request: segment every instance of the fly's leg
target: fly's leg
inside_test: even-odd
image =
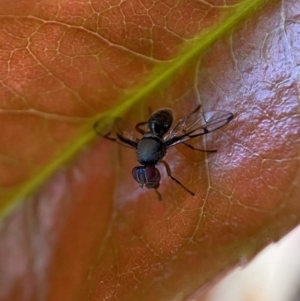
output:
[[[137,142],[126,138],[119,134],[117,134],[117,137],[119,138],[112,137],[110,136],[111,132],[108,133],[102,136],[104,138],[117,143],[121,145],[125,146],[129,148],[136,148],[137,146]]]
[[[147,122],[149,121],[142,121],[144,122],[139,122],[135,127],[136,130],[143,135],[147,132],[143,129],[141,127],[149,123]],[[149,116],[151,116],[152,112],[151,108],[149,107],[148,106]]]
[[[190,144],[184,141],[183,143],[182,141],[183,144],[193,150],[205,152],[217,152],[217,150],[213,150],[201,149],[196,148]]]
[[[174,177],[172,176],[171,172],[170,167],[166,161],[162,160],[161,161],[164,165],[166,169],[168,176],[174,181],[178,184],[190,194],[193,196],[195,196],[195,193],[194,193],[186,187],[179,181]]]
[[[110,136],[111,135],[111,131],[110,131],[106,134],[101,134],[103,133],[99,132],[97,128],[101,119],[100,119],[94,123],[93,128],[96,133],[104,138],[105,138],[112,141],[117,142],[119,142],[116,140],[118,139]]]
[[[102,136],[104,137],[104,138],[112,141],[117,142],[117,139],[112,137],[110,137],[111,132],[108,133]]]
[[[163,200],[162,199],[161,195],[156,188],[155,191],[158,197],[159,201]]]
[[[151,108],[152,107],[148,107],[148,112],[149,116],[151,116],[153,112]]]
[[[147,121],[142,121],[144,122],[139,122],[135,127],[136,130],[143,135],[147,132],[143,129],[139,127],[143,126],[149,122]]]

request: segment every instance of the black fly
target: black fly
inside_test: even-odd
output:
[[[155,189],[161,201],[161,196],[157,189],[160,184],[161,176],[159,171],[155,166],[160,163],[164,163],[168,176],[194,197],[195,194],[172,176],[168,163],[162,160],[171,146],[181,143],[194,150],[210,152],[215,152],[215,150],[204,150],[198,149],[187,142],[190,139],[210,133],[222,127],[228,123],[233,119],[233,113],[226,111],[212,111],[204,112],[200,111],[200,104],[193,112],[185,116],[177,121],[172,128],[173,116],[171,109],[161,109],[152,113],[148,121],[138,123],[135,128],[139,133],[143,135],[142,139],[137,138],[122,130],[122,119],[117,118],[114,123],[114,130],[104,134],[99,131],[101,119],[94,124],[94,128],[97,134],[128,147],[136,149],[137,159],[140,165],[133,168],[132,173],[133,178],[140,184],[150,189]],[[147,124],[147,130],[142,129]]]

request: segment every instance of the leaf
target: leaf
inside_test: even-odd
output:
[[[250,258],[269,242],[279,238],[299,223],[299,141],[300,127],[297,76],[298,54],[297,41],[299,5],[296,1],[251,1],[234,2],[228,5],[197,2],[172,2],[144,3],[129,1],[116,3],[100,1],[88,2],[64,2],[59,6],[51,2],[20,2],[0,3],[2,15],[0,33],[2,127],[0,173],[2,216],[0,251],[0,300],[184,300],[221,271]],[[227,127],[207,138],[207,147],[219,149],[217,154],[196,153],[181,146],[171,148],[166,158],[174,175],[197,195],[193,198],[168,178],[163,169],[160,191],[164,201],[158,202],[154,191],[138,189],[130,174],[131,169],[137,165],[134,151],[120,148],[103,139],[92,142],[95,135],[92,130],[92,123],[101,115],[124,115],[132,123],[147,119],[148,108],[171,107],[179,118],[192,111],[200,100],[205,110],[228,110],[234,112],[235,118]]]

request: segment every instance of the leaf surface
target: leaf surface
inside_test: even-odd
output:
[[[298,40],[300,7],[297,1],[283,1],[262,1],[200,2],[194,1],[172,2],[99,1],[85,2],[64,1],[60,3],[35,1],[0,3],[0,65],[1,124],[0,193],[2,219],[0,249],[0,299],[6,300],[185,300],[204,284],[222,271],[250,258],[268,243],[279,238],[300,222],[299,153],[300,131],[299,106],[299,44]],[[134,151],[120,147],[100,138],[96,140],[92,128],[93,122],[102,115],[122,115],[133,124],[147,119],[149,105],[152,110],[163,107],[171,107],[178,118],[192,111],[199,101],[205,110],[230,110],[236,117],[227,127],[205,138],[204,143],[208,149],[219,149],[216,154],[194,152],[181,145],[171,148],[166,158],[174,176],[196,193],[196,197],[191,196],[169,178],[161,165],[162,180],[160,190],[164,200],[160,203],[153,191],[139,188],[131,177],[131,169],[137,165]]]

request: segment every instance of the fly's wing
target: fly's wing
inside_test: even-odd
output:
[[[134,136],[134,129],[129,124],[119,117],[115,118],[111,117],[103,117],[96,121],[93,127],[96,133],[101,136],[105,138],[131,148],[136,148],[139,140],[138,138]]]
[[[233,119],[233,113],[226,111],[213,111],[203,112],[199,111],[200,107],[198,107],[195,111],[188,115],[178,120],[178,121],[174,126],[164,138],[164,141],[167,147],[173,146],[174,145],[202,135],[210,133],[222,127],[228,123]]]

